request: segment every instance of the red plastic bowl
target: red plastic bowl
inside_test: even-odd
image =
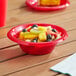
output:
[[[18,38],[20,32],[25,28],[29,26],[32,26],[34,24],[26,24],[22,25],[19,25],[11,29],[7,34],[8,38],[13,41],[19,44],[23,51],[28,54],[37,55],[42,55],[47,54],[51,52],[53,52],[51,51],[55,48],[56,44],[57,44],[65,40],[68,36],[66,31],[62,28],[58,26],[50,24],[36,24],[39,26],[50,26],[60,32],[61,32],[61,38],[54,41],[48,42],[32,43],[34,42],[26,42],[19,39]]]
[[[51,7],[44,6],[46,7],[42,6],[39,6],[38,4],[38,0],[26,0],[26,5],[30,7],[35,9],[36,10],[49,11],[53,11],[63,9],[69,6],[70,4],[69,0],[61,0],[61,4],[58,6],[51,6],[53,7],[49,6]]]

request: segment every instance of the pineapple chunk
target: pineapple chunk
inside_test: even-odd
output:
[[[43,32],[46,32],[47,30],[47,28],[42,26],[39,26],[38,29],[39,30]]]
[[[48,5],[46,6],[53,5],[60,5],[60,0],[40,0],[40,5]]]
[[[33,39],[38,37],[39,36],[31,33],[24,35],[24,39]]]
[[[47,37],[45,32],[43,32],[39,34],[39,39],[40,41],[44,41],[47,40]]]
[[[38,35],[40,32],[41,34],[41,31],[33,29],[32,30],[31,28],[30,33]]]
[[[38,38],[38,42],[41,42],[43,41],[40,41]]]
[[[20,32],[19,39],[24,40],[24,35],[23,37],[24,33],[25,32]]]

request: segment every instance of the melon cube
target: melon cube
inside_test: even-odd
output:
[[[43,32],[46,32],[47,30],[47,28],[42,26],[39,26],[38,29],[39,30]]]
[[[44,41],[47,40],[47,37],[45,32],[43,32],[39,34],[39,39],[40,41]]]

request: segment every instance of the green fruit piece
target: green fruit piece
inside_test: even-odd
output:
[[[31,28],[38,27],[38,25],[34,24],[35,25],[31,26]]]
[[[22,32],[27,32],[27,30],[25,29],[23,29]]]
[[[52,27],[51,26],[47,26],[47,30],[52,30]]]
[[[37,38],[36,38],[31,41],[36,43],[38,40]]]
[[[38,30],[31,29],[30,32],[30,33],[34,34],[38,34],[42,32]]]
[[[51,39],[47,39],[47,42],[53,41]]]
[[[61,35],[59,33],[56,38],[57,39],[61,38]]]
[[[52,39],[52,37],[49,33],[47,36],[47,39]]]
[[[53,32],[57,32],[57,30],[56,29],[52,29]]]

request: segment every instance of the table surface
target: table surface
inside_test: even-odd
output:
[[[5,27],[0,28],[0,76],[63,76],[61,75],[57,75],[59,74],[52,71],[50,71],[49,68],[63,60],[67,57],[76,52],[76,34],[75,36],[76,32],[76,0],[70,0],[71,3],[70,7],[67,8],[63,10],[55,11],[45,12],[33,11],[33,10],[28,8],[25,4],[25,0],[8,0],[8,7],[7,18],[7,22]],[[27,55],[23,52],[22,51],[18,45],[7,38],[7,32],[13,27],[21,24],[25,24],[23,23],[46,23],[58,25],[62,27],[67,30],[67,32],[69,36],[65,41],[57,45],[55,49],[54,49],[52,53],[45,55],[37,56],[31,55]]]

